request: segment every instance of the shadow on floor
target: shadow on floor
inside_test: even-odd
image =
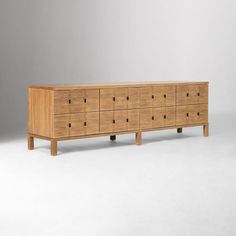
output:
[[[121,137],[121,135],[117,135],[117,137],[116,141],[110,141],[109,138],[106,141],[103,137],[100,141],[98,136],[98,138],[93,138],[81,140],[65,141],[58,142],[58,155],[63,154],[76,152],[80,152],[96,150],[114,148],[129,146],[133,146],[136,145],[135,142],[135,136],[133,135],[134,136],[129,135],[129,137]],[[172,140],[198,137],[201,135],[195,135],[180,134],[174,133],[176,134],[161,134],[160,136],[160,132],[156,131],[151,133],[151,137],[143,137],[142,141],[142,145],[145,145],[150,143],[154,143],[164,142]],[[49,153],[50,151],[50,147],[49,142],[48,144],[40,146],[35,145],[35,149],[42,150],[48,150]]]

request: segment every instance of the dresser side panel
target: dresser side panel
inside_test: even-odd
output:
[[[29,88],[28,91],[28,132],[34,134],[51,138],[52,136],[53,138],[53,91],[51,90],[39,89],[33,88]]]

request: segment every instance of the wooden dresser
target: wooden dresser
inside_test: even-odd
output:
[[[51,155],[57,155],[57,141],[74,139],[109,135],[111,140],[116,140],[116,134],[135,133],[136,139],[136,144],[141,144],[141,132],[148,131],[176,128],[178,133],[182,133],[182,127],[203,126],[203,132],[204,136],[208,136],[208,82],[148,82],[144,83],[128,83],[106,84],[57,85],[33,85],[28,88],[28,147],[30,150],[34,149],[34,137],[50,140],[51,144]]]

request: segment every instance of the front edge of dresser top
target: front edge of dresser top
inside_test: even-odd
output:
[[[135,143],[140,146],[142,142],[142,132],[171,129],[177,129],[177,133],[182,133],[183,128],[198,126],[203,126],[203,134],[206,138],[209,134],[208,113],[208,82],[193,82],[179,81],[173,82],[150,82],[128,83],[85,84],[73,85],[31,85],[28,89],[28,150],[34,149],[34,138],[45,139],[51,141],[51,155],[57,155],[57,147],[58,141],[95,137],[104,136],[110,136],[110,141],[116,141],[116,135],[122,134],[135,133]]]

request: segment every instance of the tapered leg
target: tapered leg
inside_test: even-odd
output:
[[[207,124],[205,125],[203,125],[203,135],[206,137],[210,136],[209,135],[209,125]]]
[[[51,154],[52,156],[56,156],[57,154],[57,140],[53,139],[51,141]]]
[[[110,140],[113,141],[117,140],[116,139],[116,135],[112,135],[111,137],[110,135]]]
[[[28,134],[28,148],[29,150],[33,150],[34,148],[34,137]]]
[[[182,133],[182,128],[177,128],[177,133]]]
[[[135,135],[136,140],[135,141],[137,145],[141,145],[142,143],[142,133],[140,132],[136,132],[136,137]]]

